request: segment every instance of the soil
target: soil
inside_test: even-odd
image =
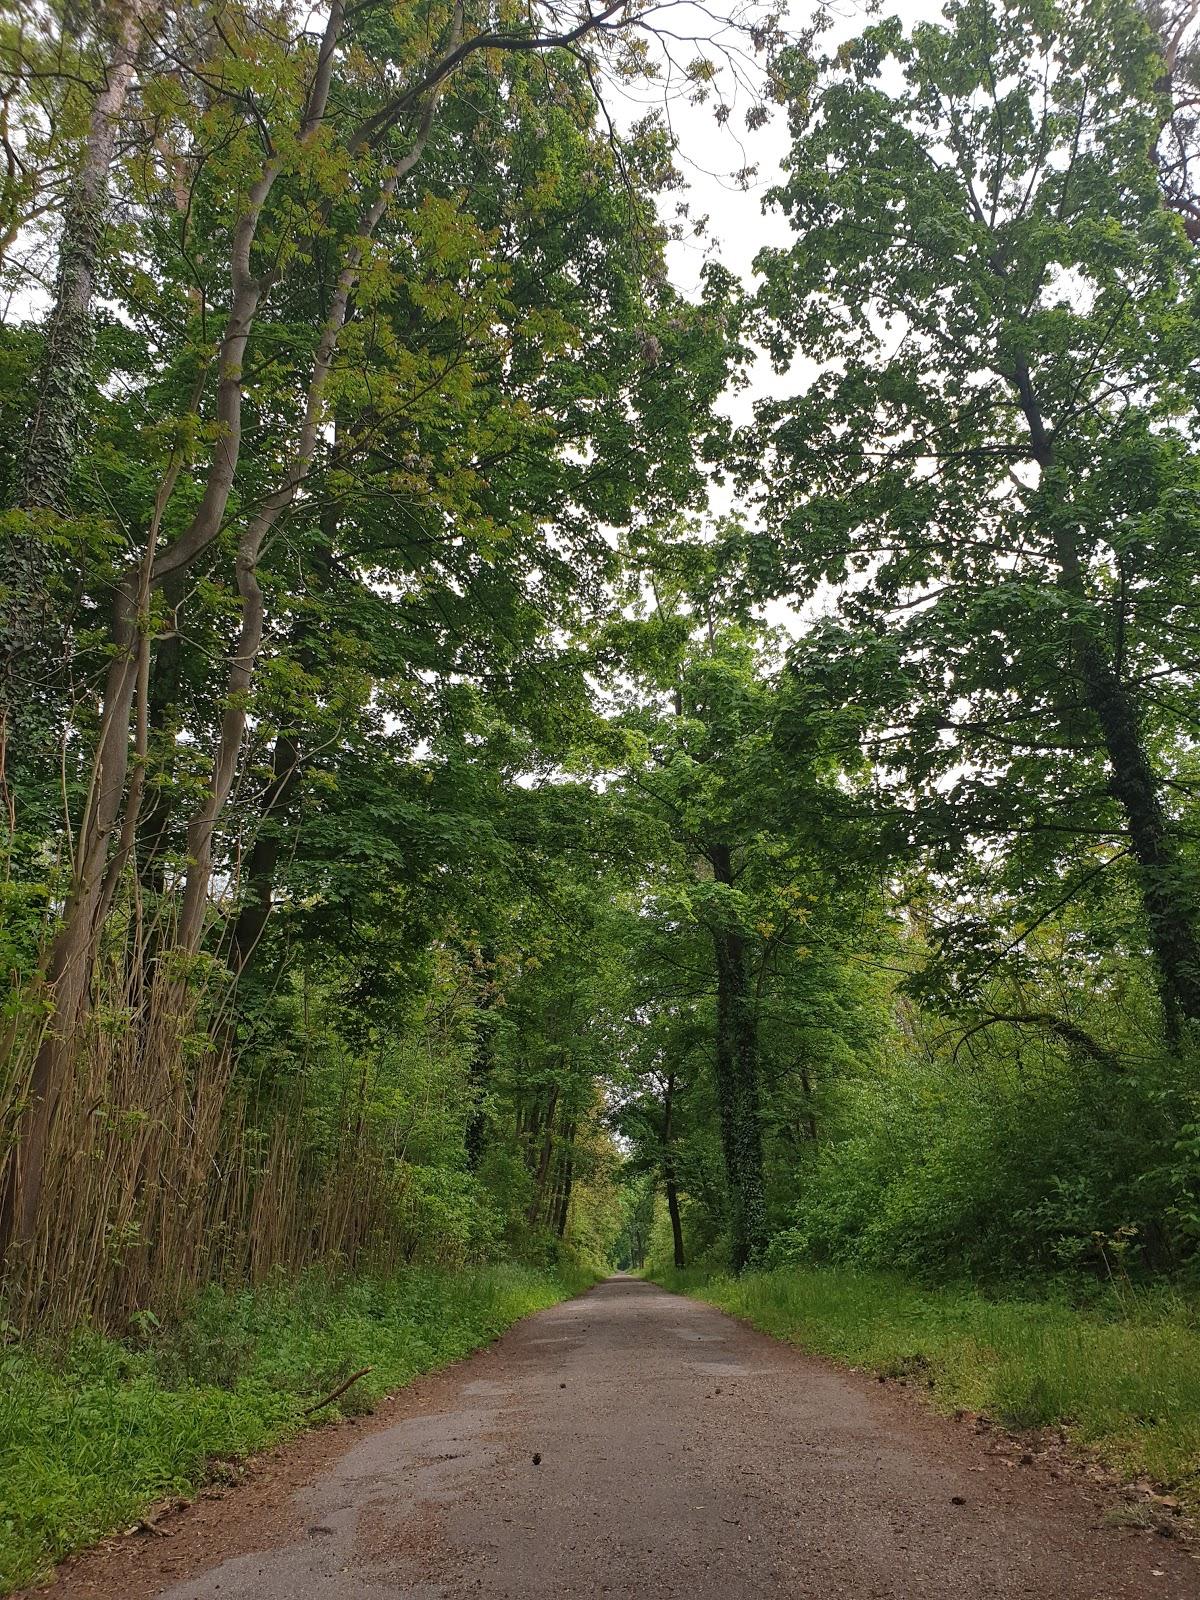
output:
[[[575,1300],[526,1319],[490,1348],[401,1392],[368,1417],[320,1428],[250,1464],[244,1478],[64,1565],[39,1595],[45,1600],[299,1600],[353,1600],[564,1597],[839,1600],[1035,1597],[1040,1600],[1199,1600],[1200,1566],[1165,1518],[1133,1509],[1113,1486],[1068,1471],[1052,1452],[1037,1454],[919,1406],[905,1390],[806,1356],[705,1306],[620,1275]]]

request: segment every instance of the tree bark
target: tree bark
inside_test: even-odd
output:
[[[668,1176],[665,1185],[669,1216],[672,1230],[674,1266],[679,1270],[685,1267],[685,1252],[679,1205],[679,1198],[677,1185],[673,1176]]]
[[[487,1121],[484,1099],[493,1064],[493,1033],[496,986],[486,974],[494,969],[495,953],[486,945],[481,952],[480,964],[483,972],[475,997],[475,1035],[469,1071],[471,1099],[471,1108],[464,1135],[468,1171],[477,1172],[482,1161]]]
[[[738,1272],[759,1255],[766,1244],[766,1215],[756,1014],[745,937],[732,925],[714,927],[717,986],[716,1075],[730,1211],[731,1263]],[[731,851],[720,844],[709,851],[716,881],[730,885],[733,881]]]
[[[1059,572],[1059,586],[1078,613],[1070,626],[1070,639],[1085,700],[1100,725],[1110,770],[1110,790],[1125,814],[1129,842],[1140,869],[1141,891],[1151,945],[1160,974],[1160,990],[1170,1030],[1181,1020],[1200,1021],[1200,936],[1195,888],[1189,884],[1162,802],[1160,786],[1141,736],[1139,711],[1134,697],[1117,672],[1100,632],[1085,613],[1095,608],[1088,594],[1077,542],[1074,515],[1060,480],[1061,469],[1026,360],[1018,354],[1011,373],[1030,435],[1032,454],[1042,474],[1041,492],[1047,509]]]
[[[558,1089],[556,1085],[551,1092],[544,1123],[544,1136],[536,1173],[534,1194],[527,1213],[527,1222],[532,1227],[537,1225],[541,1216],[548,1174],[554,1147],[553,1126],[558,1097]]]
[[[684,1242],[681,1222],[673,1143],[673,1120],[675,1080],[673,1075],[668,1075],[664,1095],[663,1151],[663,1167],[665,1190],[672,1233],[674,1266],[681,1270],[685,1264]]]
[[[177,715],[182,681],[183,641],[177,626],[160,638],[152,662],[148,708],[151,743],[159,736],[172,737]],[[174,807],[167,786],[174,769],[173,759],[167,759],[162,789],[147,809],[137,843],[138,872],[144,886],[155,894],[161,894],[165,885],[163,860],[168,848]],[[164,597],[172,612],[182,603],[184,589],[181,574],[164,583]]]
[[[38,370],[36,408],[31,419],[24,454],[21,505],[27,509],[44,508],[60,512],[66,509],[66,490],[74,462],[88,384],[93,329],[91,311],[96,272],[108,206],[110,176],[120,124],[152,7],[146,0],[124,0],[115,10],[112,55],[92,110],[80,169],[65,200],[54,300]]]
[[[65,512],[67,484],[74,466],[82,414],[88,387],[93,328],[91,312],[96,270],[107,212],[110,175],[119,127],[144,35],[144,23],[152,8],[145,0],[125,0],[116,13],[112,55],[92,109],[80,167],[64,203],[53,307],[49,313],[35,387],[37,399],[25,440],[18,503],[27,511]],[[47,648],[49,559],[44,541],[28,529],[6,540],[8,597],[0,608],[0,719],[5,726],[18,662],[39,644]],[[5,1250],[5,1206],[0,1206],[0,1261]]]
[[[561,1240],[565,1235],[573,1186],[574,1170],[574,1141],[577,1124],[572,1120],[563,1132],[563,1163],[554,1221],[556,1236]]]

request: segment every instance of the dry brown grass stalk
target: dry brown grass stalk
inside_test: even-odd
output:
[[[75,1067],[56,1110],[46,1168],[42,1222],[33,1240],[10,1260],[4,1317],[19,1330],[96,1323],[121,1332],[143,1310],[169,1316],[208,1281],[256,1283],[281,1270],[292,1274],[319,1262],[345,1267],[392,1265],[407,1245],[396,1225],[404,1186],[403,1163],[372,1146],[355,1092],[343,1094],[334,1149],[324,1152],[308,1147],[300,1091],[264,1110],[239,1086],[231,1045],[234,1030],[212,1021],[211,997],[185,989],[156,962],[112,962],[98,976],[98,1001],[70,1044]],[[33,1058],[47,1022],[31,1006],[13,1038],[0,1090],[0,1187],[10,1176]]]

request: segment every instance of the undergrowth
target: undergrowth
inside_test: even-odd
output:
[[[415,1270],[390,1279],[332,1280],[314,1272],[299,1280],[253,1291],[207,1290],[170,1331],[144,1316],[135,1341],[120,1341],[86,1330],[59,1345],[15,1344],[0,1350],[0,1593],[33,1580],[58,1559],[131,1522],[158,1498],[190,1494],[219,1467],[282,1440],[307,1424],[367,1408],[379,1396],[490,1341],[515,1321],[586,1287],[592,1276],[569,1270],[549,1273],[507,1266],[463,1273]],[[303,1413],[359,1367],[374,1368],[333,1404],[307,1420]]]
[[[1130,1477],[1142,1473],[1171,1488],[1193,1514],[1200,1512],[1200,1307],[1184,1297],[1163,1292],[1121,1296],[1110,1305],[1081,1309],[1065,1300],[990,1298],[962,1285],[925,1288],[890,1274],[835,1268],[793,1266],[734,1278],[721,1272],[656,1270],[653,1277],[667,1288],[706,1300],[773,1335],[844,1363],[888,1376],[920,1375],[916,1387],[944,1410],[967,1408],[1018,1430],[1064,1424],[1073,1439]]]

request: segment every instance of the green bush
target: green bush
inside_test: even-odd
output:
[[[770,1265],[813,1261],[885,1269],[912,1268],[929,1277],[1014,1281],[1049,1274],[1089,1272],[1107,1279],[1131,1271],[1191,1271],[1200,1235],[1200,1146],[1195,1061],[1183,1055],[1132,1058],[1122,1070],[1099,1062],[1071,1060],[1052,1050],[1014,1052],[996,1040],[997,1050],[970,1076],[938,1054],[899,1060],[834,1086],[825,1106],[827,1133],[819,1149],[782,1184],[789,1213],[771,1244]]]

